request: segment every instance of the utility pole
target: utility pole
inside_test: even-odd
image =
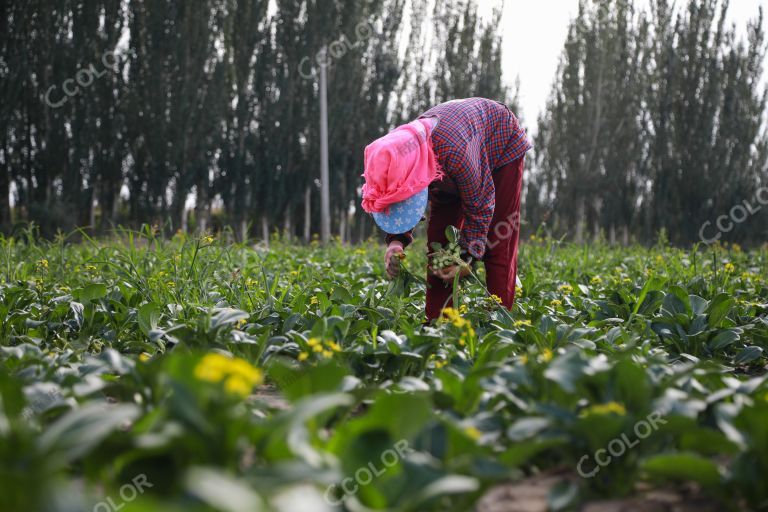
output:
[[[321,48],[320,83],[319,89],[320,99],[320,155],[321,159],[320,166],[321,198],[321,239],[324,244],[329,244],[331,237],[330,208],[329,187],[329,168],[328,129],[327,94],[327,47]]]

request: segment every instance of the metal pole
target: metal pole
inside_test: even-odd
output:
[[[329,244],[331,237],[330,201],[329,192],[329,164],[328,131],[327,92],[327,60],[326,58],[327,48],[323,47],[321,51],[320,80],[320,155],[321,159],[320,166],[321,198],[321,239],[324,244]]]

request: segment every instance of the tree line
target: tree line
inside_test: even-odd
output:
[[[367,237],[374,229],[360,210],[352,216],[358,198],[364,146],[393,126],[436,103],[455,97],[485,96],[508,102],[510,91],[502,84],[500,10],[489,21],[480,18],[475,0],[277,0],[271,8],[269,0],[86,0],[61,0],[54,5],[40,0],[9,0],[0,7],[0,170],[0,224],[9,230],[17,223],[35,222],[45,234],[86,225],[103,232],[117,225],[159,224],[169,230],[208,230],[231,226],[240,237],[267,236],[275,230],[306,239],[318,230],[318,67],[328,66],[329,92],[331,194],[334,232],[347,239]]]
[[[639,9],[633,0],[581,0],[577,17],[572,21],[555,83],[546,109],[538,121],[536,165],[527,190],[527,219],[531,225],[579,240],[604,237],[614,242],[653,241],[663,229],[672,241],[681,244],[725,240],[763,243],[768,233],[768,135],[766,128],[766,89],[763,74],[766,57],[766,45],[762,10],[757,9],[743,39],[727,22],[728,0],[689,0],[677,11],[668,0],[654,0],[649,10]]]
[[[345,240],[365,239],[376,229],[359,207],[363,146],[433,105],[452,98],[483,96],[504,102],[517,112],[515,93],[502,82],[501,9],[484,19],[475,0],[203,0],[61,0],[53,5],[37,0],[5,0],[0,18],[0,225],[5,232],[33,221],[46,235],[84,225],[99,233],[120,225],[158,224],[168,230],[208,231],[230,226],[239,237],[267,237],[275,231],[306,240],[319,230],[319,119],[317,69],[327,65],[329,89],[331,195],[333,231]],[[727,25],[728,0],[690,0],[676,8],[668,0],[652,0],[650,9],[641,9],[634,0],[582,0],[569,30],[547,107],[538,120],[525,194],[525,232],[544,231],[578,240],[604,237],[615,242],[650,241],[663,229],[677,244],[706,239],[762,240],[768,228],[768,190],[768,133],[766,129],[765,37],[761,10],[744,32]]]

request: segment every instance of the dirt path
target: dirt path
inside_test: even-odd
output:
[[[590,502],[579,508],[580,512],[714,512],[720,508],[712,500],[705,497],[696,489],[646,489],[638,488],[636,495],[622,499],[606,500]],[[548,512],[548,496],[553,487],[564,480],[574,481],[577,476],[566,474],[544,474],[528,478],[523,481],[495,486],[488,491],[478,504],[475,512]]]

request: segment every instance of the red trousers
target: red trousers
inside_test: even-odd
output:
[[[515,296],[520,218],[521,194],[524,161],[524,157],[492,172],[495,189],[495,210],[489,230],[484,262],[486,273],[486,282],[489,292],[500,297],[504,306],[508,308],[512,307]],[[455,201],[431,201],[427,230],[428,234],[428,249],[431,243],[438,242],[443,245],[447,243],[445,232],[447,226],[452,225],[461,228],[463,224],[463,213],[458,196]],[[428,271],[428,286],[426,296],[426,313],[428,321],[438,318],[444,308],[452,305],[452,284],[447,284]]]

